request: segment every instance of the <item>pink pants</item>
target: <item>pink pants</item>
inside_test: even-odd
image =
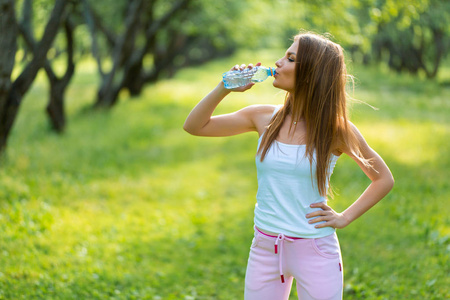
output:
[[[269,236],[255,229],[255,236],[251,246],[245,281],[245,300],[285,300],[289,298],[293,278],[296,279],[298,297],[302,300],[328,300],[342,299],[343,283],[343,270],[339,242],[335,233],[322,238],[312,238],[298,239],[287,237],[282,234],[275,236]]]

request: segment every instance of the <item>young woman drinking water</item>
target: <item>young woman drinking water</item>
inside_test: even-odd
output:
[[[217,106],[230,92],[243,92],[249,90],[254,83],[231,90],[225,89],[222,81],[191,111],[185,122],[184,129],[191,134],[201,136],[230,136],[252,131],[258,132],[259,136],[256,160],[258,187],[254,216],[255,236],[251,245],[245,280],[245,300],[283,300],[289,298],[292,282],[295,277],[299,299],[342,299],[343,283],[343,268],[339,243],[335,232],[337,228],[344,228],[376,204],[392,189],[394,182],[391,172],[381,157],[368,145],[359,131],[347,118],[347,96],[345,90],[347,76],[342,47],[326,38],[312,33],[302,33],[294,37],[293,43],[276,63],[276,72],[273,86],[287,92],[284,105],[252,105],[229,114],[211,116]],[[327,194],[330,178],[337,160],[343,154],[350,156],[371,181],[364,193],[342,212],[337,212],[327,205]],[[231,70],[246,69],[245,65],[235,65]],[[254,68],[251,64],[246,68]]]

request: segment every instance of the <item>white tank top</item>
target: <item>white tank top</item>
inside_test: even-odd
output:
[[[319,194],[315,172],[315,163],[312,164],[313,170],[312,174],[309,160],[305,155],[306,145],[295,145],[282,143],[275,140],[270,147],[262,163],[260,159],[260,154],[256,155],[256,160],[258,187],[254,221],[256,226],[263,230],[275,233],[282,233],[291,237],[314,238],[323,237],[334,233],[335,228],[327,227],[318,229],[313,226],[320,223],[309,224],[305,215],[321,208],[310,208],[310,204],[318,202],[324,202],[328,200]],[[330,177],[335,166],[338,156],[332,155],[329,170]],[[262,139],[262,134],[258,141],[258,150]],[[275,108],[274,115],[280,107]]]

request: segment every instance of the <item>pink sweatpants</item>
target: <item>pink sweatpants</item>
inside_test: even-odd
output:
[[[339,242],[335,233],[331,235],[321,238],[295,239],[279,234],[278,237],[268,236],[255,229],[255,236],[252,243],[247,268],[245,282],[245,300],[285,300],[289,298],[293,278],[296,279],[298,297],[302,300],[333,300],[342,299],[343,283],[343,270]]]

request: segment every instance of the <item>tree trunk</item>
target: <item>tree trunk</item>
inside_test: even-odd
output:
[[[5,150],[9,134],[14,122],[23,97],[31,86],[40,68],[45,64],[47,52],[51,46],[56,35],[66,6],[69,1],[63,0],[56,0],[53,10],[44,31],[42,38],[33,51],[33,58],[16,80],[2,94],[0,110],[0,153]],[[15,54],[15,46],[11,46],[15,41],[17,37],[17,23],[14,17],[15,12],[14,5],[12,0],[0,0],[2,35],[6,36],[4,39],[8,41],[5,45],[7,48],[0,47],[0,54],[2,61],[6,55],[13,63]],[[4,71],[9,77],[12,70],[8,72],[8,68],[3,69],[3,64],[0,70],[3,76]]]
[[[97,18],[98,18],[93,12],[88,3],[87,0],[83,0],[83,15],[87,26],[90,32],[91,38],[91,48],[92,54],[96,60],[99,73],[101,78],[104,79],[105,75],[103,69],[101,56],[97,39],[97,28],[102,28],[101,23]],[[114,43],[112,42],[109,46],[113,47]],[[109,33],[108,34],[104,32],[107,37]],[[111,36],[110,39],[115,40]]]
[[[67,68],[63,78],[58,78],[51,68],[50,63],[46,63],[45,69],[50,82],[50,98],[46,110],[53,129],[60,133],[64,131],[66,123],[66,118],[64,106],[64,98],[65,92],[73,76],[75,70],[74,55],[73,30],[73,26],[70,21],[69,16],[65,21],[64,26],[67,42]]]
[[[143,0],[135,0],[129,4],[129,8],[126,20],[125,32],[120,36],[118,41],[115,45],[113,57],[113,66],[109,73],[104,77],[100,88],[97,94],[97,100],[94,107],[100,108],[101,107],[106,108],[111,107],[116,103],[121,87],[115,86],[116,75],[123,65],[125,60],[133,54],[136,33],[139,22],[139,16],[142,10],[144,4]]]
[[[433,62],[432,68],[430,71],[426,70],[425,69],[428,78],[435,78],[438,72],[439,66],[446,50],[445,48],[444,41],[444,33],[442,30],[433,28],[432,30],[435,49],[435,58]]]
[[[10,106],[15,104],[8,102],[12,85],[11,79],[11,75],[14,65],[15,57],[17,49],[17,25],[15,17],[15,0],[0,0],[0,32],[2,33],[0,39],[0,119],[0,152],[6,147],[8,127],[6,116],[10,110]]]
[[[139,96],[145,83],[143,76],[142,76],[144,69],[142,60],[139,61],[134,61],[130,62],[130,65],[125,66],[125,72],[124,77],[125,75],[123,86],[129,90],[131,96]]]
[[[46,110],[51,126],[55,131],[60,133],[64,131],[66,121],[64,107],[64,95],[67,87],[74,73],[75,67],[73,56],[74,56],[73,35],[74,26],[70,23],[69,15],[66,15],[64,23],[64,28],[67,44],[67,66],[66,71],[63,77],[59,78],[52,69],[51,62],[47,60],[44,67],[49,81],[50,89],[49,101],[47,105]],[[25,0],[23,6],[23,18],[19,26],[22,35],[29,49],[33,52],[36,47],[36,43],[34,39],[33,29],[31,25],[32,21],[33,11],[31,0]]]
[[[97,99],[95,107],[103,107],[108,108],[113,106],[117,101],[120,91],[124,88],[128,88],[131,94],[135,96],[141,92],[143,85],[147,82],[148,76],[146,76],[143,66],[143,60],[153,44],[156,33],[168,23],[174,15],[186,7],[190,0],[180,0],[175,3],[171,7],[162,17],[157,20],[152,20],[145,29],[145,43],[140,49],[136,49],[134,42],[136,32],[140,27],[139,18],[143,5],[152,5],[152,3],[143,3],[139,0],[135,0],[134,5],[130,5],[126,22],[126,29],[123,35],[117,41],[115,45],[112,70],[106,75],[98,92]],[[116,78],[121,68],[123,71],[120,79]],[[157,66],[158,72],[151,72],[154,74],[159,74],[160,68]]]

